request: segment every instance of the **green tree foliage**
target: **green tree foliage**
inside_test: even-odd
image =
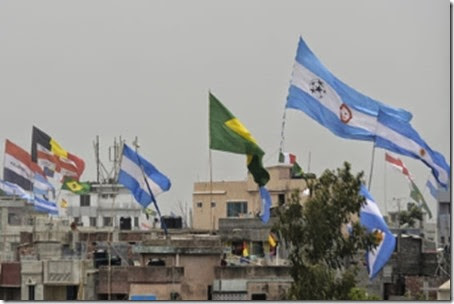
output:
[[[408,224],[409,227],[414,227],[415,221],[416,220],[420,220],[420,222],[423,218],[423,214],[422,209],[414,204],[411,204],[411,205],[408,210],[399,212],[399,222],[401,226]]]
[[[289,201],[278,210],[279,220],[275,227],[290,249],[289,259],[292,263],[291,274],[294,281],[287,296],[291,300],[347,300],[352,298],[350,292],[356,285],[355,278],[358,270],[357,266],[350,262],[356,257],[358,252],[372,247],[375,240],[373,235],[367,233],[357,220],[352,220],[352,215],[356,215],[357,219],[361,207],[366,201],[359,193],[363,172],[355,176],[350,172],[351,166],[346,161],[343,168],[332,171],[326,170],[319,178],[308,181],[310,196],[303,206],[300,202],[299,192],[293,192]],[[347,233],[347,225],[351,225],[351,233]]]

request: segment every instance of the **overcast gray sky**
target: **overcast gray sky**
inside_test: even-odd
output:
[[[412,124],[426,142],[450,161],[450,100],[449,1],[433,0],[301,0],[291,1],[241,0],[83,1],[32,1],[2,0],[0,6],[0,99],[3,106],[0,115],[0,143],[7,138],[29,151],[32,125],[36,125],[58,141],[67,150],[83,158],[88,166],[82,178],[93,181],[96,177],[93,141],[98,134],[102,144],[101,157],[107,165],[107,147],[115,137],[122,136],[130,144],[137,135],[141,144],[140,152],[172,180],[172,189],[157,198],[164,214],[176,209],[178,201],[192,205],[193,181],[209,180],[208,119],[208,93],[209,89],[247,126],[265,152],[265,165],[276,165],[281,131],[282,117],[299,36],[303,37],[311,49],[333,74],[360,92],[390,105],[406,109],[414,114]],[[319,174],[326,168],[334,169],[349,161],[354,172],[370,170],[372,143],[338,138],[302,112],[287,110],[285,151],[294,153],[304,170],[308,168],[308,156],[311,152],[310,170]],[[408,184],[400,173],[384,165],[384,150],[377,149],[371,191],[383,212],[397,208],[391,197],[409,197]],[[244,179],[247,173],[244,156],[212,151],[214,180]],[[422,162],[401,156],[435,214],[435,203],[423,186],[431,172]]]

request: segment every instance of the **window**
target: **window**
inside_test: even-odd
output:
[[[112,226],[112,218],[110,217],[103,217],[103,226]]]
[[[227,217],[238,217],[242,214],[247,214],[247,202],[228,202],[227,205]]]
[[[90,227],[96,227],[97,225],[97,218],[95,217],[90,217],[89,219],[90,223]]]
[[[202,208],[203,204],[202,202],[197,202],[196,205],[198,208]]]
[[[216,207],[216,202],[211,202],[211,206],[212,208]]]
[[[279,206],[281,206],[285,204],[285,194],[278,194],[278,202]]]
[[[139,227],[139,218],[138,217],[134,217],[134,227]]]
[[[251,300],[267,300],[267,298],[266,294],[262,293],[263,294],[252,294],[251,296]]]
[[[84,195],[80,195],[80,205],[81,207],[86,206],[90,206],[90,195],[86,195],[88,194]]]
[[[21,219],[19,215],[15,213],[8,213],[8,224],[11,225],[20,225],[21,223]]]

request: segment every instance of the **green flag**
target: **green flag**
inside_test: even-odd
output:
[[[264,186],[269,180],[269,174],[263,166],[262,161],[264,153],[262,149],[258,145],[256,141],[243,124],[226,108],[222,104],[218,99],[210,93],[209,96],[210,106],[209,110],[210,138],[210,147],[211,149],[247,155],[247,166],[255,181],[260,186]]]
[[[430,210],[425,200],[420,191],[416,185],[411,179],[410,181],[410,197],[416,202],[423,208],[425,209],[430,219],[431,217],[432,219],[432,215]]]
[[[85,194],[89,192],[91,188],[91,186],[89,183],[83,182],[78,182],[77,180],[71,179],[66,179],[63,184],[62,187],[63,190],[68,190],[76,194],[80,194],[79,195]]]

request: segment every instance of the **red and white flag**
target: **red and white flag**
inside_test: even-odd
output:
[[[33,190],[33,186],[35,173],[37,173],[44,176],[44,173],[40,167],[36,163],[32,162],[30,154],[7,139],[5,143],[4,166],[3,176],[4,180],[18,185],[24,189],[24,190],[31,191]]]
[[[411,181],[412,179],[410,174],[408,170],[403,163],[399,158],[395,158],[387,153],[385,153],[385,160],[389,163],[395,168],[403,174]]]

